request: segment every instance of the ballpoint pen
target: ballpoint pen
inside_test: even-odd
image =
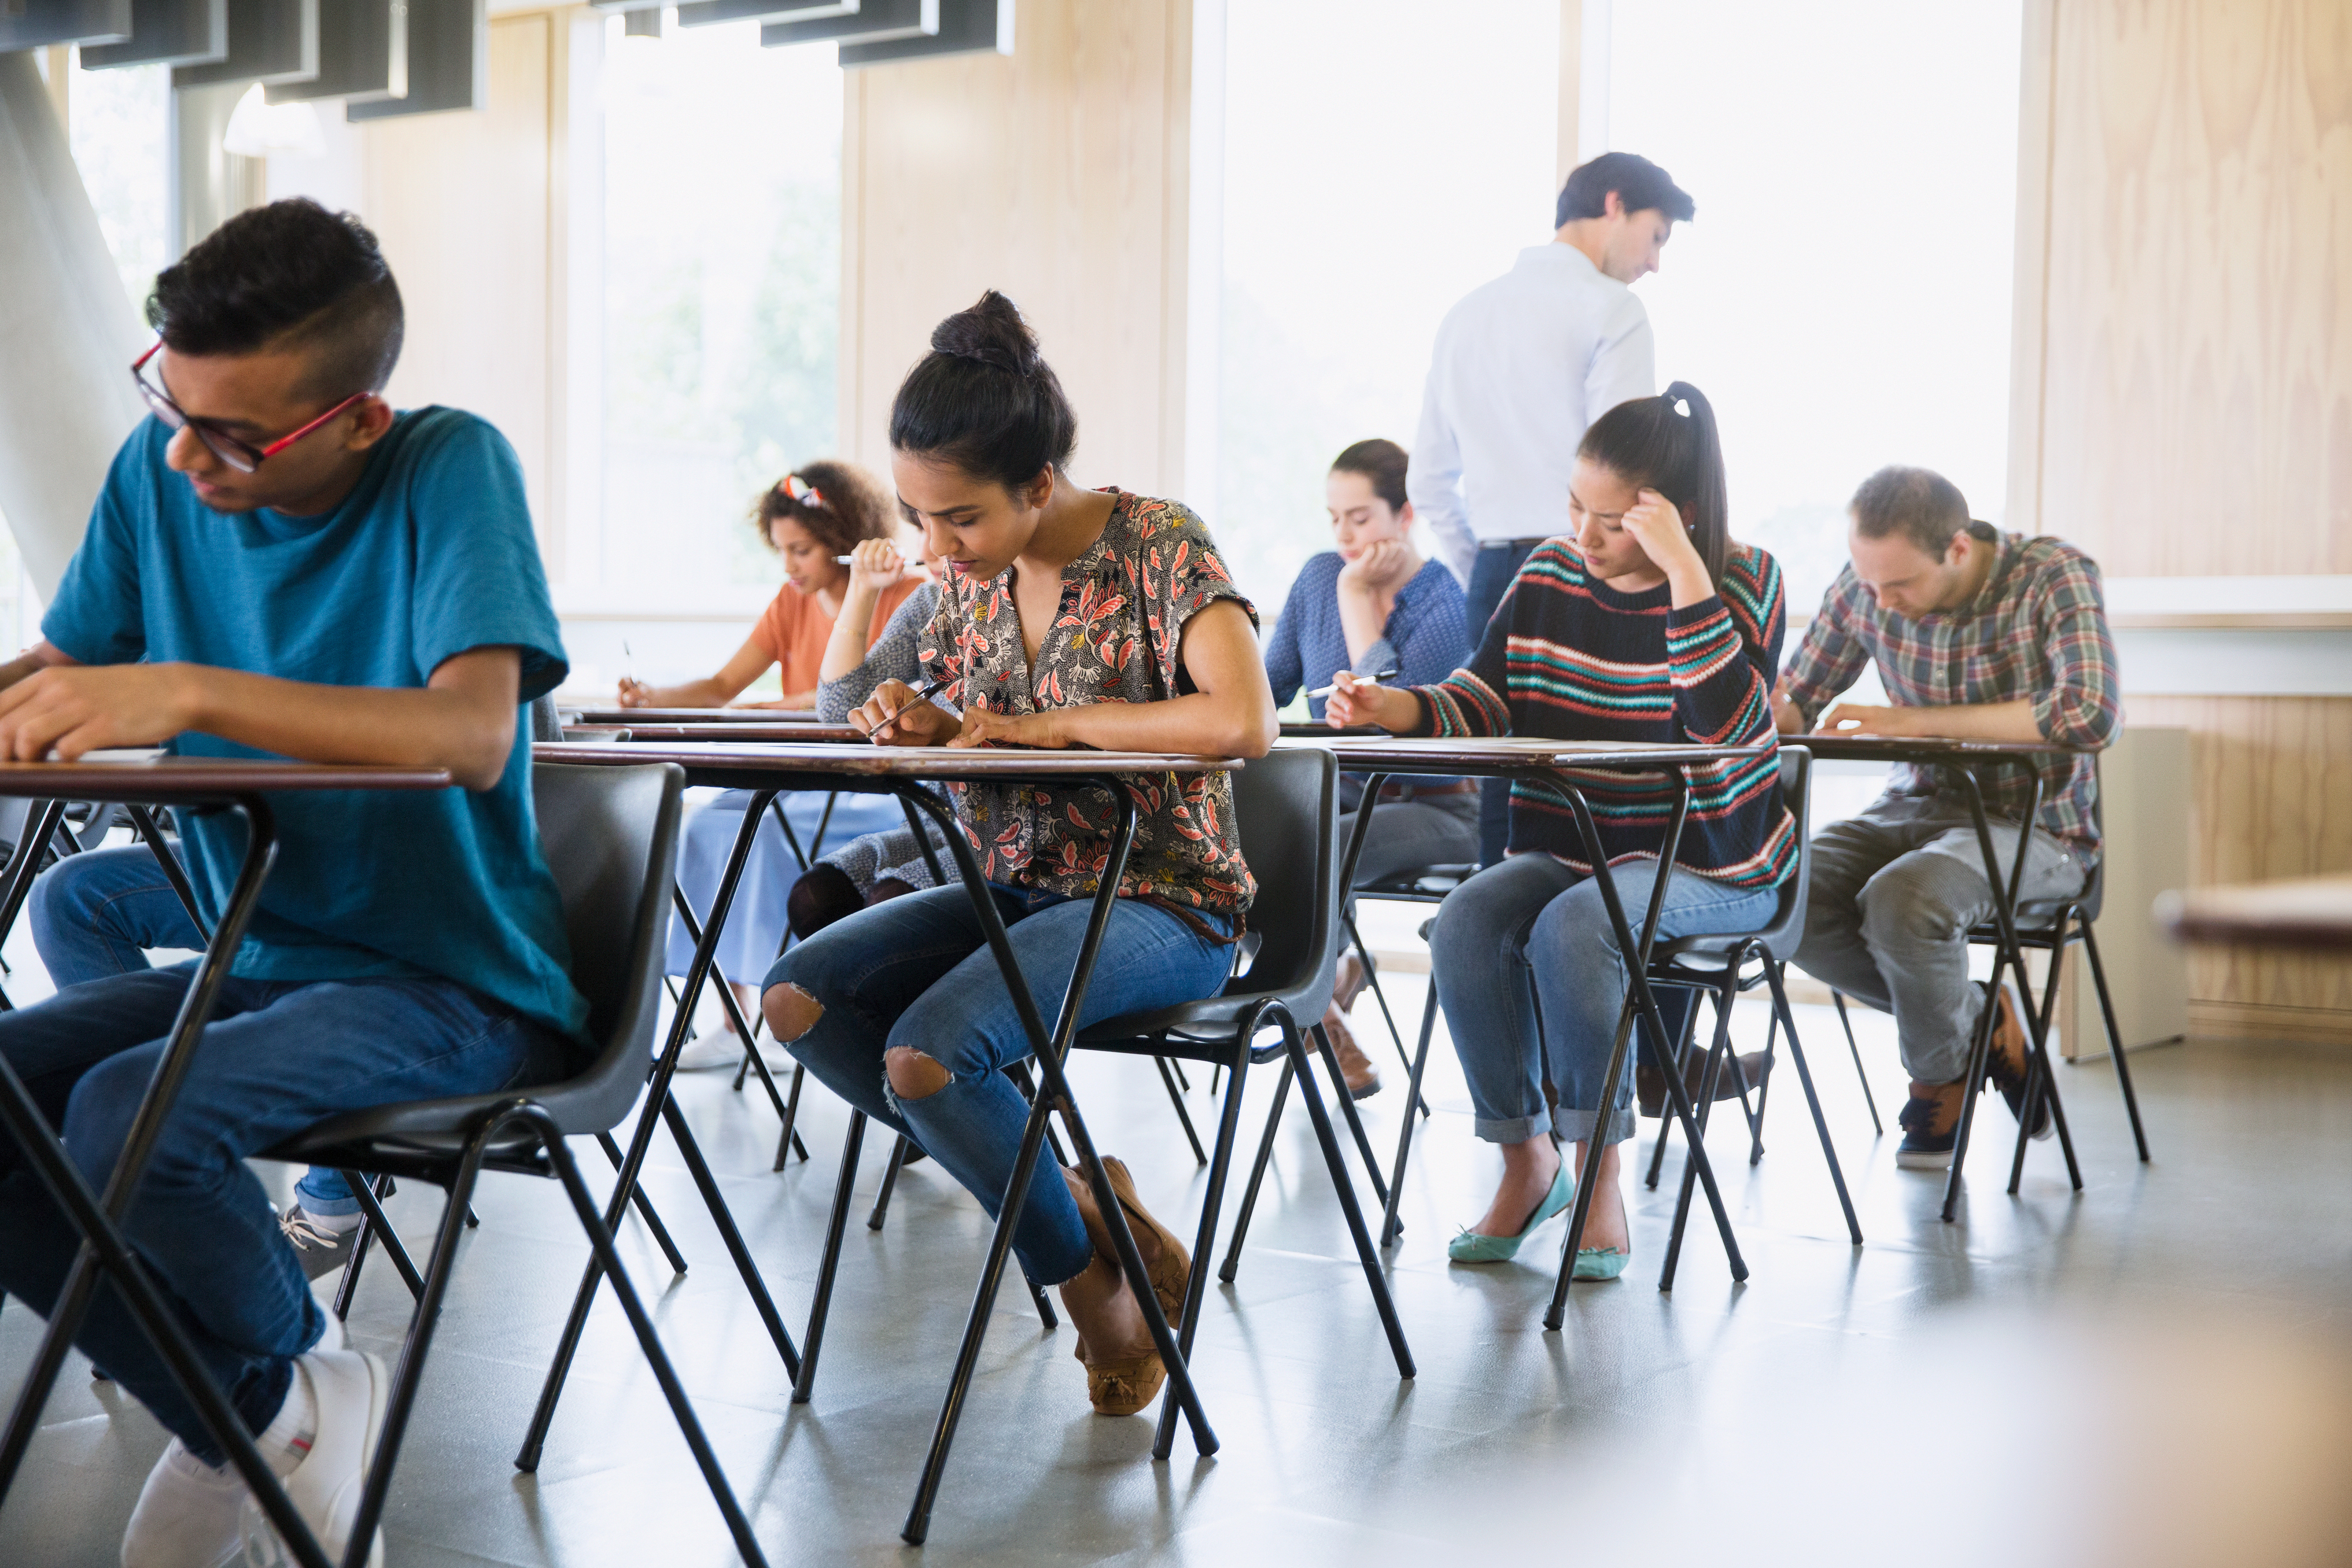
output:
[[[867,732],[868,741],[875,741],[880,733],[914,706],[925,702],[943,690],[950,683],[943,679],[929,682],[914,693],[908,700],[892,712]]]
[[[1388,679],[1393,678],[1399,672],[1397,668],[1391,667],[1373,674],[1353,676],[1357,686],[1376,685]],[[1339,689],[1336,683],[1309,691],[1307,695],[1311,698],[1328,697]]]

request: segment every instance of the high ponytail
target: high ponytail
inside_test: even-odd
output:
[[[1631,400],[1612,409],[1587,429],[1577,455],[1610,470],[1633,487],[1655,489],[1675,506],[1713,582],[1720,583],[1733,546],[1728,528],[1727,488],[1718,428],[1711,403],[1694,385],[1677,380],[1659,397]]]
[[[972,307],[941,320],[931,336],[929,352],[911,370],[894,400],[889,429],[890,445],[898,452],[950,465],[969,475],[1016,491],[1048,468],[1060,472],[1076,445],[1076,418],[1052,368],[1042,358],[1035,336],[1011,300],[992,288]]]

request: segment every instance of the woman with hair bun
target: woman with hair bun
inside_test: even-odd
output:
[[[1073,486],[1066,473],[1076,417],[1013,302],[994,291],[941,323],[895,398],[889,432],[898,505],[945,568],[939,609],[919,648],[922,670],[961,717],[889,680],[851,718],[883,744],[1073,746],[1257,758],[1277,729],[1249,604],[1236,590],[1201,519],[1179,503]],[[762,1009],[778,1040],[841,1096],[921,1146],[994,1214],[1015,1162],[1029,1106],[1003,1072],[1032,1048],[963,887],[910,893],[839,920],[785,954],[768,973]],[[1139,825],[1079,1022],[1202,1000],[1221,990],[1255,888],[1239,851],[1228,776],[1131,776]],[[1035,997],[1060,996],[1071,975],[1117,819],[1098,788],[952,785],[954,810],[994,890],[1016,960]],[[1025,1195],[1013,1245],[1031,1281],[1059,1286],[1097,1413],[1131,1415],[1154,1396],[1166,1374],[1086,1184],[1047,1164]],[[1140,1205],[1123,1164],[1105,1160],[1166,1314],[1175,1320],[1192,1264],[1181,1241]]]
[[[1357,684],[1342,672],[1326,711],[1332,725],[1370,722],[1398,733],[1752,746],[1776,735],[1769,697],[1785,624],[1779,566],[1766,551],[1730,539],[1722,450],[1711,406],[1696,387],[1675,382],[1664,396],[1621,402],[1586,431],[1570,474],[1570,535],[1546,539],[1523,564],[1468,666],[1438,684],[1402,691]],[[1573,1143],[1581,1172],[1629,979],[1567,799],[1544,784],[1519,780],[1511,789],[1508,856],[1460,885],[1442,904],[1431,942],[1434,984],[1471,1092],[1477,1137],[1503,1145],[1504,1175],[1487,1212],[1448,1245],[1455,1263],[1506,1261],[1538,1226],[1570,1207],[1575,1181],[1557,1143]],[[1766,924],[1795,861],[1795,826],[1780,802],[1777,759],[1769,752],[1691,769],[1692,810],[1665,889],[1660,936],[1742,931]],[[1646,908],[1675,797],[1669,786],[1636,776],[1570,773],[1588,799],[1624,907]],[[1573,1270],[1579,1279],[1617,1278],[1631,1255],[1616,1149],[1636,1128],[1621,1098],[1611,1143],[1591,1167],[1601,1184]],[[1675,1028],[1687,1000],[1664,1009]]]

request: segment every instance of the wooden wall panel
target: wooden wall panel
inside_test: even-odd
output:
[[[879,469],[886,464],[888,402],[938,321],[994,286],[1014,299],[1031,321],[1081,418],[1075,474],[1082,482],[1169,495],[1181,483],[1192,9],[1188,0],[1023,0],[1013,56],[971,56],[852,70],[845,90],[842,427],[851,455]]]
[[[2190,884],[2200,885],[2352,871],[2352,698],[2137,696],[2128,703],[2134,724],[2179,724],[2191,730]],[[2352,1044],[2352,960],[2201,947],[2190,953],[2191,1017],[2196,1032],[2329,1038]]]
[[[2049,158],[2046,334],[2040,457],[2039,528],[2085,545],[2113,576],[2352,572],[2352,4],[2331,0],[2043,0],[2029,8],[2028,58],[2037,47],[2032,18],[2056,7]],[[2021,268],[2021,295],[2037,284]]]
[[[362,129],[362,208],[403,287],[408,327],[402,360],[388,392],[395,406],[453,405],[481,414],[500,429],[519,453],[543,552],[552,565],[562,559],[549,491],[558,392],[551,355],[551,112],[553,102],[554,18],[545,12],[497,17],[491,25],[488,109],[373,122]]]

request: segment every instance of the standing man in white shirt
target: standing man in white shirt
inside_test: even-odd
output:
[[[1628,287],[1655,269],[1675,222],[1692,219],[1695,203],[1657,164],[1633,153],[1609,152],[1573,170],[1557,200],[1553,242],[1523,250],[1510,271],[1471,292],[1450,311],[1437,332],[1407,485],[1411,504],[1433,530],[1439,556],[1465,582],[1467,621],[1475,643],[1532,548],[1566,527],[1570,475],[1578,444],[1590,424],[1620,402],[1655,395],[1654,343],[1644,308]],[[1481,864],[1502,858],[1509,786],[1490,781],[1483,793]]]

